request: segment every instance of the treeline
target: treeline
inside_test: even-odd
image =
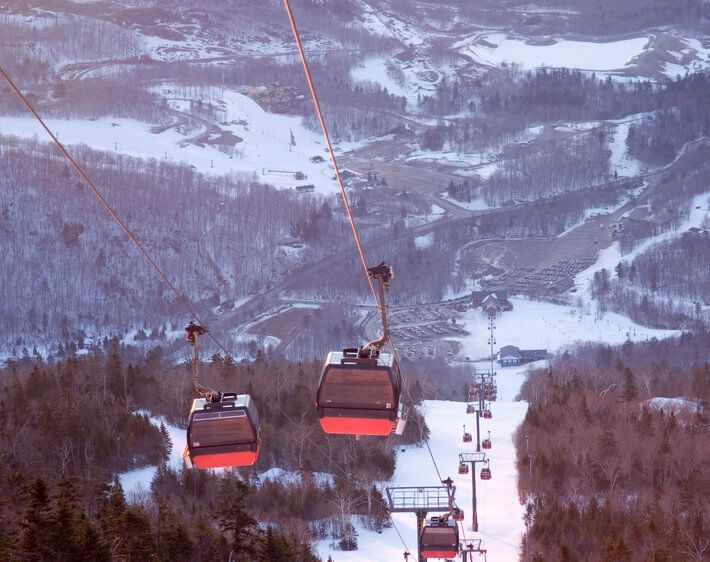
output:
[[[139,54],[142,46],[137,35],[132,31],[108,22],[63,14],[60,19],[46,13],[34,15],[34,19],[27,20],[23,15],[10,15],[0,14],[0,33],[3,37],[4,48],[9,60],[43,62],[53,65],[66,61],[95,61],[105,59],[130,57]]]
[[[600,137],[586,135],[581,138],[569,141],[546,143],[541,151],[510,159],[505,159],[491,176],[482,183],[481,192],[488,205],[495,206],[505,203],[534,200],[539,198],[580,189],[606,181],[610,177],[609,160],[610,152],[606,147],[603,133]]]
[[[395,444],[418,442],[429,434],[423,419],[414,409],[404,438],[364,438],[358,443],[345,436],[328,436],[320,430],[313,402],[321,365],[277,362],[260,352],[255,363],[245,365],[217,355],[200,366],[200,381],[213,388],[250,393],[260,409],[262,442],[260,458],[254,467],[220,473],[187,470],[165,462],[173,445],[164,426],[155,427],[143,412],[148,411],[184,426],[193,392],[189,367],[163,359],[160,347],[144,356],[112,339],[82,355],[47,363],[36,357],[12,361],[1,372],[0,415],[0,556],[5,560],[101,560],[122,557],[127,560],[228,560],[315,560],[308,546],[311,540],[330,538],[344,547],[355,548],[354,518],[376,530],[389,525],[386,504],[376,484],[391,477],[395,466]],[[159,466],[149,491],[127,497],[113,475],[146,464]],[[410,378],[413,398],[421,400],[424,386],[415,371]],[[87,555],[75,554],[86,548]],[[259,477],[267,470],[271,476]]]
[[[603,0],[592,5],[582,0],[552,0],[545,3],[546,13],[537,5],[532,5],[526,0],[516,0],[502,9],[499,3],[489,0],[473,4],[459,0],[452,0],[447,3],[460,7],[463,18],[478,25],[510,25],[512,16],[519,27],[529,26],[533,30],[537,30],[540,26],[557,34],[572,33],[606,36],[622,33],[637,32],[651,27],[678,24],[700,31],[707,30],[707,23],[703,17],[706,9],[701,0],[673,0],[667,2],[663,0],[635,1],[620,3],[609,0]]]
[[[707,187],[710,180],[710,162],[707,157],[707,149],[708,145],[707,141],[686,155],[682,166],[674,167],[664,173],[659,182],[649,195],[652,212],[654,216],[654,222],[660,226],[659,230],[669,230],[676,229],[686,220],[691,209],[691,203],[695,197],[707,191]]]
[[[707,535],[710,507],[705,499],[710,480],[704,467],[710,459],[707,445],[710,429],[710,369],[708,365],[709,333],[686,334],[675,340],[634,344],[627,342],[620,349],[589,344],[562,356],[547,370],[533,372],[523,386],[522,397],[530,402],[530,408],[515,437],[521,499],[526,502],[525,531],[520,559],[527,561],[558,560],[621,561],[704,561],[710,550]],[[660,396],[673,397],[672,405],[647,400]]]
[[[439,83],[435,96],[422,99],[422,108],[438,116],[466,110],[469,116],[458,120],[454,126],[438,127],[438,134],[449,146],[463,153],[475,153],[497,146],[534,124],[564,121],[598,121],[616,119],[641,113],[661,111],[662,122],[674,127],[662,127],[661,118],[648,117],[644,125],[636,126],[630,145],[634,155],[650,164],[668,162],[669,148],[675,153],[684,142],[707,134],[708,108],[702,101],[710,94],[710,74],[699,72],[658,85],[647,81],[620,82],[576,70],[544,68],[525,72],[514,66],[489,70],[486,76]],[[654,139],[648,141],[647,132],[656,132]]]
[[[704,233],[686,232],[682,236],[655,245],[628,262],[619,262],[615,268],[615,277],[604,268],[595,274],[591,285],[592,294],[597,300],[600,312],[611,310],[625,314],[642,325],[671,329],[697,327],[708,321],[704,314],[704,305],[710,302],[710,289],[708,265],[710,261],[710,241]]]

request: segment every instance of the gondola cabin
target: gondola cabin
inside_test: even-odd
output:
[[[491,449],[492,447],[492,443],[490,439],[488,437],[481,442],[481,447],[484,449]]]
[[[464,432],[463,437],[463,441],[464,443],[468,443],[472,442],[472,436],[470,433],[466,432]]]
[[[256,407],[249,395],[238,395],[234,393],[223,393],[216,399],[196,398],[193,402],[188,422],[186,451],[192,466],[202,469],[248,466],[253,465],[258,458],[260,441],[259,436],[260,421]]]
[[[482,480],[491,480],[492,476],[492,474],[490,468],[486,467],[485,467],[481,469],[481,471],[480,476]]]
[[[338,352],[330,352],[325,361],[320,380],[316,401],[317,412],[323,431],[330,434],[385,436],[393,432],[400,434],[404,431],[404,408],[400,402],[402,381],[399,366],[393,355],[388,353],[381,353],[377,350],[359,350],[354,347]]]
[[[459,536],[457,524],[453,520],[447,519],[445,520],[439,517],[431,517],[426,520],[425,524],[422,528],[420,534],[421,556],[427,559],[432,558],[453,558],[458,554]]]
[[[469,414],[474,414],[476,410],[475,411],[475,406],[472,404],[468,404],[466,409],[466,413]]]
[[[469,468],[467,464],[462,462],[459,465],[458,470],[458,474],[463,475],[465,475],[469,473]]]
[[[486,409],[482,411],[482,417],[485,419],[492,419],[492,411],[488,409]]]

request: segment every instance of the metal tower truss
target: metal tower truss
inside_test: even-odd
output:
[[[448,512],[451,506],[449,489],[444,486],[430,486],[426,487],[387,487],[386,491],[390,509],[392,513],[401,512],[417,513],[420,512]]]

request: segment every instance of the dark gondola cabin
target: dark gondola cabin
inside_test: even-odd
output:
[[[458,554],[459,536],[457,524],[453,520],[449,519],[444,520],[438,517],[432,517],[427,519],[420,533],[421,556],[425,558],[453,558]]]
[[[482,441],[481,446],[484,449],[491,449],[492,447],[492,443],[490,439],[488,438],[487,438]]]
[[[492,474],[490,468],[486,467],[485,467],[481,469],[481,471],[480,476],[482,480],[491,480],[492,476]]]
[[[217,400],[208,401],[204,397],[193,400],[187,432],[187,454],[193,467],[202,469],[249,466],[256,462],[259,452],[259,417],[255,406],[249,395],[238,395],[234,393],[222,393]]]
[[[466,430],[465,424],[463,427],[464,434],[463,432],[463,441],[464,443],[468,443],[472,442],[472,435],[468,432]]]
[[[492,419],[492,411],[488,409],[486,409],[482,411],[482,417],[485,419]]]
[[[463,475],[465,475],[469,473],[469,468],[467,464],[462,462],[459,465],[458,470],[458,474]]]
[[[385,436],[393,432],[402,433],[404,422],[400,403],[401,383],[401,374],[397,363],[392,354],[380,353],[376,350],[366,352],[351,347],[340,352],[330,352],[325,360],[316,400],[317,411],[322,429],[327,433],[334,434]]]
[[[472,404],[468,404],[466,409],[466,413],[469,414],[474,414],[476,410],[475,411],[475,406]]]

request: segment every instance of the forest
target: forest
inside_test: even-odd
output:
[[[710,482],[706,467],[710,459],[710,334],[702,331],[668,340],[625,344],[616,348],[595,344],[584,344],[559,356],[548,368],[531,372],[520,395],[531,404],[524,421],[515,434],[520,498],[526,504],[525,531],[520,560],[534,562],[552,559],[570,561],[703,561],[710,552],[708,533],[710,506],[706,500]]]
[[[314,539],[330,539],[348,549],[357,547],[352,525],[357,517],[366,528],[379,529],[391,523],[378,483],[393,476],[397,445],[422,442],[429,434],[425,423],[415,410],[403,437],[353,439],[323,434],[317,421],[314,400],[320,365],[313,363],[288,363],[259,351],[256,362],[237,365],[230,356],[214,355],[200,366],[201,382],[217,389],[247,391],[260,407],[262,448],[255,466],[218,472],[194,471],[166,463],[172,445],[162,420],[185,427],[188,406],[194,394],[188,363],[176,368],[159,347],[146,354],[107,339],[83,354],[66,353],[64,357],[46,362],[35,356],[8,362],[0,373],[0,556],[4,560],[210,560],[271,561],[316,561],[308,545]],[[445,376],[413,370],[410,377],[412,401],[442,396],[442,388],[458,381],[460,396],[467,376],[463,372]],[[127,495],[114,475],[145,465],[159,465],[156,475],[148,491]],[[261,478],[260,474],[277,467],[292,476],[283,479]]]
[[[619,262],[613,274],[603,268],[595,274],[591,287],[593,297],[597,300],[599,312],[614,311],[627,315],[639,324],[668,329],[697,329],[707,322],[705,307],[710,300],[710,277],[706,271],[710,260],[710,243],[706,233],[689,231],[676,238],[661,242],[636,256],[632,260]]]

